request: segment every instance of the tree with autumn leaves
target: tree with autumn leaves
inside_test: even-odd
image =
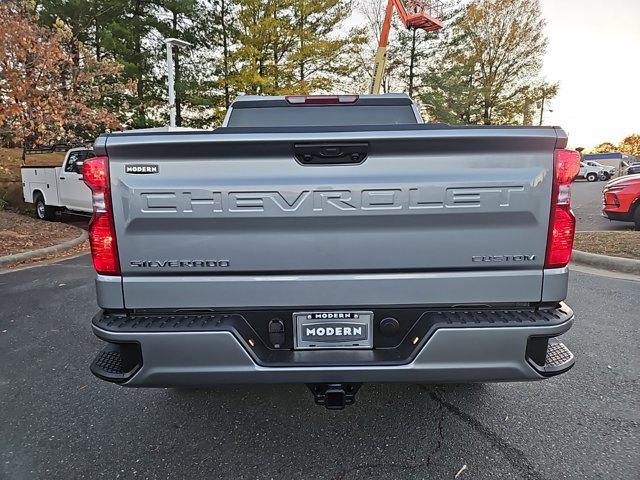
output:
[[[640,158],[640,134],[633,134],[624,138],[619,145],[618,148],[621,153],[634,156]]]
[[[60,139],[68,141],[76,137],[89,140],[104,129],[165,126],[168,119],[164,38],[175,37],[189,41],[192,47],[174,52],[177,125],[210,128],[220,124],[232,99],[241,94],[279,95],[284,94],[367,92],[385,0],[0,0],[0,135],[5,139],[9,133],[26,145]],[[540,73],[546,42],[540,0],[443,0],[446,27],[437,33],[403,29],[395,15],[384,85],[385,91],[406,91],[419,101],[429,121],[469,124],[542,124],[551,99],[557,94],[559,84],[546,82]],[[358,26],[346,20],[359,5],[365,20]],[[631,138],[623,148],[634,149]]]
[[[116,129],[122,127],[116,115],[105,106],[111,96],[118,94],[125,86],[117,80],[122,67],[112,61],[98,61],[81,48],[75,53],[69,44],[70,30],[59,20],[53,28],[38,25],[31,11],[21,3],[0,3],[0,118],[0,130],[5,136],[10,135],[25,148],[54,141],[91,138],[108,129]]]
[[[617,146],[610,142],[602,142],[587,152],[586,153],[598,154],[605,153],[617,152],[618,149]]]
[[[618,152],[640,158],[640,134],[631,134],[623,139],[617,146],[610,142],[604,142],[599,144],[589,151],[589,153],[607,153]]]
[[[470,0],[454,13],[448,24],[431,45],[431,61],[423,77],[422,102],[431,120],[449,123],[476,124],[542,124],[545,104],[557,94],[559,84],[546,82],[542,76],[542,64],[547,42],[544,30],[545,24],[539,0]]]

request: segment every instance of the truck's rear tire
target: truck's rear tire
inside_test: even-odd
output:
[[[639,205],[636,205],[634,213],[632,218],[633,218],[634,223],[636,231],[640,231],[640,203],[637,204]]]
[[[592,182],[598,180],[598,176],[596,173],[592,172],[590,174],[589,172],[586,176],[587,181]]]
[[[42,194],[36,194],[35,199],[35,214],[36,218],[43,220],[52,221],[56,220],[57,208],[47,205]]]

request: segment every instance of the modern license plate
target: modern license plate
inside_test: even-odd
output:
[[[295,342],[295,349],[342,349],[373,348],[372,335],[373,313],[369,311],[324,311],[322,312],[297,312],[293,314],[296,331]]]

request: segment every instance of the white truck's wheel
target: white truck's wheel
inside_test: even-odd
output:
[[[52,221],[56,219],[56,208],[51,206],[46,205],[44,198],[41,194],[37,194],[35,200],[35,211],[37,219]]]
[[[586,177],[587,181],[592,182],[596,181],[598,179],[598,175],[596,173],[592,172],[591,172],[586,175]]]

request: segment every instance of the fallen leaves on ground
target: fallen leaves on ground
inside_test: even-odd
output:
[[[23,215],[8,211],[0,211],[0,256],[9,255],[46,247],[52,246],[78,237],[80,230],[73,226],[64,223],[43,221]]]

